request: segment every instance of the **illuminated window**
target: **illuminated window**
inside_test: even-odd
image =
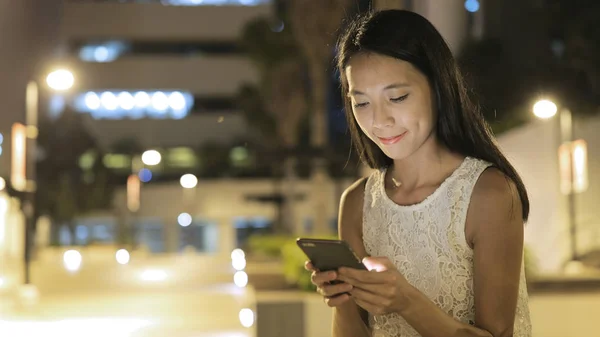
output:
[[[478,11],[480,8],[480,4],[478,0],[466,0],[464,4],[465,8],[468,12],[474,13]]]
[[[127,169],[131,167],[131,160],[130,156],[119,154],[106,154],[103,159],[103,161],[104,165],[108,168],[115,169]]]
[[[244,167],[249,165],[250,161],[249,153],[247,148],[242,146],[237,146],[232,149],[230,153],[230,160],[233,165],[239,167]]]
[[[175,168],[192,168],[197,166],[198,162],[196,154],[191,148],[183,147],[175,148],[169,150],[167,154],[167,161],[169,166]]]
[[[116,41],[110,41],[100,44],[93,44],[82,46],[79,51],[79,56],[81,60],[88,62],[110,62],[114,61],[122,54],[127,50],[127,46],[125,43]]]
[[[91,169],[92,168],[94,164],[96,159],[96,155],[95,151],[88,151],[82,155],[79,159],[79,165],[82,169],[87,170]]]
[[[78,95],[74,100],[73,104],[76,110],[91,114],[94,119],[121,119],[125,118],[134,119],[144,118],[165,119],[180,119],[186,117],[194,103],[194,98],[190,93],[177,91],[169,92],[157,91],[151,92],[137,91],[132,93],[123,91],[117,92],[105,91],[100,93],[96,92],[89,92]]]
[[[588,176],[587,143],[583,140],[577,140],[570,143],[565,143],[559,147],[560,188],[563,194],[576,193],[581,193],[586,191],[588,187]]]

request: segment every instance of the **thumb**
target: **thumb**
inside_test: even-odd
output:
[[[362,261],[366,268],[370,271],[375,271],[380,272],[392,269],[395,269],[395,267],[387,257],[367,257],[362,260]]]

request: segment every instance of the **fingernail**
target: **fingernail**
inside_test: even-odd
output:
[[[328,275],[329,277],[334,278],[336,277],[336,272],[330,272]]]

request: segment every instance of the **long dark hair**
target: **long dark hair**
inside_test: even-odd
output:
[[[495,142],[489,126],[485,121],[478,106],[469,98],[465,84],[451,51],[441,35],[429,21],[415,13],[403,10],[386,10],[362,15],[348,25],[338,43],[338,69],[341,77],[343,97],[347,119],[353,142],[359,155],[371,168],[378,169],[392,165],[392,159],[386,156],[380,148],[361,131],[353,115],[351,103],[348,97],[348,84],[345,75],[345,69],[351,57],[359,53],[374,53],[391,57],[411,63],[415,67],[427,77],[433,93],[437,110],[436,135],[438,140],[451,151],[490,162],[515,183],[522,203],[522,217],[525,222],[529,214],[529,201],[526,189],[519,175],[499,149]]]

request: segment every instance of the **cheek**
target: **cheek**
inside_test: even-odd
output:
[[[358,126],[362,131],[362,132],[370,138],[371,138],[370,133],[370,132],[372,125],[372,118],[368,112],[364,111],[357,112],[353,113],[355,121],[357,122]]]
[[[432,109],[415,106],[409,110],[410,112],[405,113],[400,116],[407,128],[412,129],[419,132],[429,133],[433,127],[434,123],[434,116],[431,110]]]

